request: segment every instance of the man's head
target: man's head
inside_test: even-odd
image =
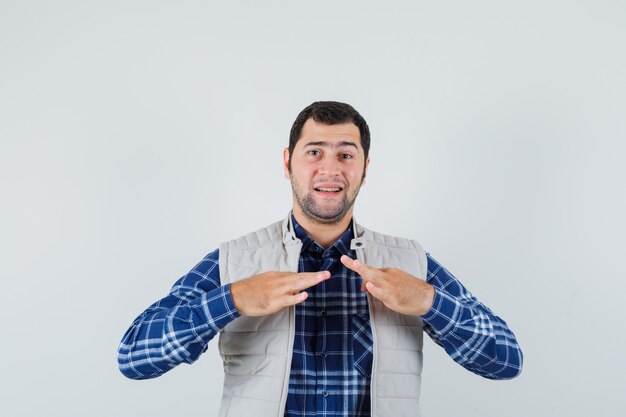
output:
[[[304,109],[297,117],[291,131],[289,147],[284,150],[284,165],[285,177],[291,181],[294,200],[294,213],[303,215],[313,222],[323,224],[336,224],[345,219],[346,215],[351,215],[353,205],[360,188],[364,181],[369,160],[368,155],[370,139],[368,126],[363,118],[349,105],[336,102],[316,102]]]
[[[308,106],[299,113],[292,126],[289,139],[289,153],[292,154],[295,147],[301,136],[302,128],[308,119],[312,119],[319,124],[332,125],[352,123],[359,129],[361,145],[364,151],[365,159],[367,162],[370,146],[370,135],[369,128],[365,120],[353,107],[348,104],[334,101],[320,101],[315,102]],[[291,161],[288,168],[291,169]]]

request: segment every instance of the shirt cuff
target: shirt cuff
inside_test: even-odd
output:
[[[218,331],[222,329],[232,321],[240,316],[233,302],[230,290],[231,285],[229,284],[217,288],[204,294],[196,300],[190,303],[192,307],[201,315],[206,324]]]
[[[237,318],[241,316],[240,315],[234,304],[232,297],[231,291],[231,285],[230,283],[220,288],[223,288],[223,294],[225,301],[226,301],[229,312],[233,315],[233,318]]]
[[[462,306],[458,300],[440,288],[435,287],[435,294],[432,306],[428,312],[421,316],[422,320],[430,326],[441,337],[445,337],[445,335],[454,329]]]

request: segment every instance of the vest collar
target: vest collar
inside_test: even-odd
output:
[[[367,230],[357,223],[353,215],[352,222],[352,228],[354,236],[350,243],[350,249],[355,250],[364,249],[367,245]],[[292,211],[289,212],[282,223],[283,243],[287,246],[295,244],[301,244],[300,239],[296,236],[292,220]]]

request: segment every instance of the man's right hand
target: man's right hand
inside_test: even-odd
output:
[[[240,315],[245,316],[262,316],[272,314],[284,308],[304,301],[308,295],[304,290],[330,278],[331,274],[327,270],[318,272],[301,273],[287,272],[266,272],[232,283],[230,289],[233,302]]]

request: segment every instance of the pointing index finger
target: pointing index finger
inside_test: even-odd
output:
[[[351,269],[356,272],[362,273],[366,273],[367,265],[362,263],[357,259],[353,259],[346,255],[342,255],[340,259],[343,264],[347,267]]]
[[[354,271],[358,272],[357,270],[360,263],[356,264],[354,263],[359,261],[353,259],[346,255],[341,255],[340,260],[345,266]]]
[[[372,268],[367,265],[362,263],[357,259],[353,259],[348,256],[343,255],[340,259],[343,264],[350,269],[358,273],[362,278],[369,279],[373,279]]]

